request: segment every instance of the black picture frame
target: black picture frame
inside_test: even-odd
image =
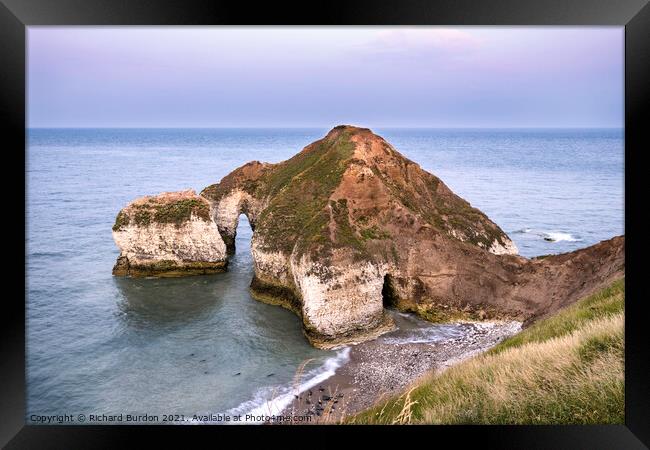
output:
[[[650,371],[647,317],[643,312],[644,292],[639,266],[645,249],[640,211],[643,204],[632,200],[643,191],[642,165],[638,161],[648,142],[648,127],[641,118],[648,116],[650,76],[650,7],[647,0],[509,0],[493,1],[471,0],[404,0],[397,2],[362,0],[331,2],[316,1],[293,4],[229,2],[202,0],[118,0],[0,0],[0,104],[5,191],[11,198],[11,218],[25,211],[25,177],[21,185],[17,172],[20,162],[25,169],[26,115],[26,27],[33,25],[614,25],[625,26],[625,191],[626,275],[625,354],[626,396],[625,425],[599,426],[464,426],[372,427],[372,435],[380,437],[389,432],[407,440],[414,431],[433,444],[450,440],[456,445],[471,441],[488,448],[647,448],[650,442],[649,383],[647,375]],[[17,238],[21,233],[26,237],[26,222],[8,220],[4,221],[13,247],[9,250],[14,274],[9,271],[9,280],[23,295],[6,295],[2,304],[0,403],[0,443],[9,448],[112,448],[131,444],[135,438],[162,439],[169,445],[179,436],[186,445],[189,435],[208,438],[212,445],[225,443],[213,439],[224,434],[296,434],[296,442],[319,446],[326,444],[330,447],[349,432],[368,431],[368,427],[327,427],[328,441],[315,438],[315,431],[324,431],[318,426],[296,427],[42,426],[25,425],[25,305],[26,295],[25,266],[13,262],[15,255],[25,255],[25,247]],[[16,186],[22,186],[22,199],[16,192]],[[15,157],[16,165],[6,162]],[[6,176],[14,172],[16,179]]]

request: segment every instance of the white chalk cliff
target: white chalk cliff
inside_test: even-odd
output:
[[[145,276],[176,276],[222,272],[226,266],[226,246],[209,214],[210,205],[206,199],[190,191],[164,193],[157,196],[139,198],[120,211],[113,229],[113,238],[121,252],[113,271],[114,275]]]

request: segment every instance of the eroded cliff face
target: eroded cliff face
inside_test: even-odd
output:
[[[204,189],[199,197],[192,191],[140,198],[119,212],[113,234],[122,253],[114,269],[115,275],[161,276],[216,272],[225,269],[227,254],[234,252],[235,236],[240,214],[246,214],[254,231],[251,246],[255,272],[250,291],[259,300],[290,309],[302,318],[305,334],[314,345],[325,348],[374,337],[394,327],[384,308],[389,305],[437,321],[464,319],[476,320],[506,318],[532,322],[602,287],[624,274],[624,237],[618,237],[572,253],[531,260],[518,256],[515,244],[493,221],[450,190],[442,181],[396,151],[390,144],[364,127],[338,126],[291,158],[276,165],[254,161],[236,169],[219,182]]]
[[[165,193],[156,196],[139,198],[120,211],[113,227],[113,238],[121,252],[113,271],[113,275],[138,277],[149,276],[178,276],[213,273],[225,270],[226,264],[226,247],[210,214],[210,203],[190,190],[181,192]]]
[[[529,320],[550,313],[620,276],[624,270],[624,239],[620,237],[574,253],[535,260],[518,257],[516,246],[502,230],[481,212],[456,195],[439,179],[403,156],[384,140],[367,129],[340,125],[289,160],[276,164],[250,163],[234,171],[220,182],[205,189],[201,195],[210,200],[213,219],[232,252],[238,216],[246,213],[254,229],[252,250],[256,272],[250,291],[260,300],[289,308],[302,318],[306,335],[315,346],[328,347],[369,338],[391,329],[392,324],[384,311],[385,304],[416,312],[431,320],[506,318]]]

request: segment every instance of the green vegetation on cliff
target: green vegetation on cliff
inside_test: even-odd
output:
[[[344,131],[334,139],[325,139],[317,142],[309,148],[281,164],[264,178],[266,193],[273,196],[269,205],[261,214],[257,225],[259,232],[265,236],[265,243],[271,243],[275,249],[291,252],[296,244],[303,250],[313,243],[327,244],[350,244],[354,247],[359,248],[356,236],[341,230],[341,234],[337,234],[334,243],[330,242],[328,226],[330,215],[327,209],[329,198],[338,185],[354,151],[354,144],[350,139],[350,134]],[[341,203],[341,210],[346,207]],[[343,213],[337,210],[335,214]]]
[[[153,223],[169,223],[179,226],[190,219],[192,214],[205,221],[211,220],[210,215],[209,206],[204,200],[192,199],[182,199],[170,202],[159,202],[154,198],[150,198],[146,202],[142,203],[133,204],[118,213],[115,223],[113,226],[113,231],[119,231],[124,227],[132,223],[141,226],[147,226]]]
[[[120,211],[117,216],[114,224],[112,228],[113,231],[118,231],[124,227],[129,225],[130,221],[129,215],[123,212],[124,211]]]
[[[377,424],[409,423],[456,424],[587,424],[624,423],[624,278],[605,289],[562,310],[554,316],[540,321],[511,338],[504,341],[486,353],[452,367],[441,374],[432,374],[411,386],[403,395],[385,401],[347,420],[348,423]]]
[[[226,176],[219,182],[206,187],[201,191],[200,195],[213,201],[219,201],[235,189],[240,189],[249,194],[255,196],[265,195],[264,190],[263,174],[272,169],[277,165],[266,163],[261,163],[257,161],[252,161],[240,167]]]
[[[472,244],[481,246],[486,249],[490,248],[495,240],[504,246],[505,233],[495,224],[490,222],[488,217],[465,200],[453,194],[435,175],[421,171],[421,182],[412,182],[407,178],[408,186],[395,180],[383,173],[376,167],[372,167],[373,173],[382,180],[384,184],[402,204],[425,219],[428,223],[440,230],[452,235],[460,233]],[[405,164],[414,164],[404,158]],[[408,168],[404,168],[405,173],[409,173]]]
[[[335,128],[337,132],[313,143],[291,158],[278,164],[265,164],[254,161],[239,168],[222,179],[219,183],[209,186],[202,191],[200,195],[217,202],[234,190],[239,189],[260,200],[268,200],[268,204],[261,213],[256,224],[256,232],[264,236],[265,250],[291,252],[297,244],[298,250],[303,251],[315,244],[330,246],[350,244],[359,251],[362,247],[361,238],[342,229],[335,236],[334,242],[331,242],[328,227],[330,213],[327,207],[330,197],[341,181],[343,174],[348,167],[356,146],[351,140],[351,134],[345,126]],[[334,206],[344,208],[343,204]]]
[[[153,221],[157,223],[172,223],[176,225],[180,225],[191,218],[192,213],[204,221],[210,221],[209,206],[203,201],[192,199],[186,199],[170,203],[159,205],[157,205],[154,209]]]

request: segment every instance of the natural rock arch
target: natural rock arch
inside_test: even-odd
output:
[[[213,235],[206,243],[196,238],[196,251],[219,246],[233,254],[239,215],[245,213],[253,230],[251,245],[255,274],[250,290],[257,299],[290,309],[301,317],[306,335],[315,346],[328,347],[375,337],[394,326],[385,311],[385,299],[396,309],[413,311],[434,320],[500,318],[511,318],[529,321],[548,314],[607,284],[624,273],[624,237],[617,237],[575,252],[530,260],[517,255],[515,244],[492,220],[451,191],[441,180],[410,161],[379,136],[364,128],[338,126],[291,158],[276,165],[254,161],[234,170],[219,182],[204,189],[200,195],[209,205],[210,222],[201,224]],[[130,236],[151,234],[150,225],[129,229]],[[196,215],[185,214],[181,227],[196,223]],[[126,207],[127,216],[135,218],[138,211]],[[156,264],[155,248],[148,257]],[[125,241],[120,234],[114,234],[117,243]],[[133,245],[122,253],[133,254]],[[173,241],[164,244],[174,251]]]
[[[245,212],[255,227],[251,246],[255,268],[251,290],[256,298],[291,309],[302,318],[305,334],[315,346],[326,347],[369,338],[391,329],[392,323],[385,311],[385,302],[398,309],[415,311],[432,319],[468,318],[473,319],[506,317],[527,320],[550,312],[576,299],[621,274],[624,266],[624,239],[617,238],[574,253],[535,260],[519,257],[514,242],[484,214],[456,195],[440,180],[400,154],[384,140],[367,129],[341,125],[288,160],[277,164],[253,162],[239,168],[201,193],[214,204],[215,219],[225,241],[234,239],[237,212]]]
[[[256,207],[256,200],[244,191],[239,190],[235,190],[222,198],[219,202],[211,204],[211,215],[226,246],[227,250],[227,254],[231,255],[235,253],[235,245],[237,229],[240,217],[242,214],[246,216],[253,232],[255,231],[255,224],[260,207]]]

